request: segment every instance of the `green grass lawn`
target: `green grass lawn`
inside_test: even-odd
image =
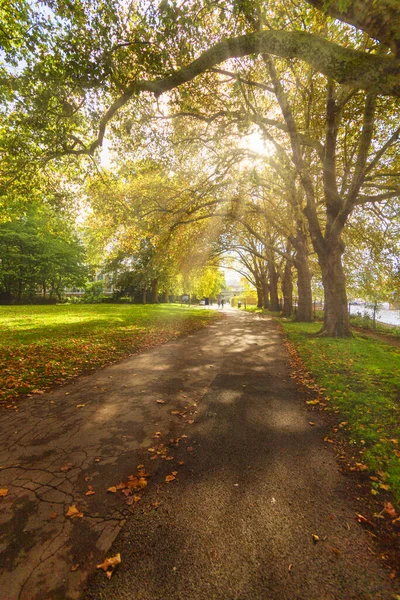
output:
[[[324,396],[329,402],[327,408],[333,411],[339,411],[338,423],[345,422],[344,428],[348,430],[350,443],[362,450],[362,462],[378,474],[377,481],[371,480],[372,493],[379,494],[390,488],[400,503],[400,348],[375,339],[366,338],[356,334],[352,339],[336,339],[312,337],[321,327],[320,323],[307,324],[290,322],[282,320],[282,325],[289,339],[295,346],[308,371],[310,371],[317,384],[324,389]]]
[[[41,391],[56,383],[62,383],[76,375],[162,343],[183,334],[203,327],[215,317],[215,311],[171,305],[95,305],[20,306],[0,307],[0,400],[11,402],[20,395],[37,390]]]

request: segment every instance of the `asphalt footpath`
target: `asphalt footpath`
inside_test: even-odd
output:
[[[371,540],[358,523],[347,499],[347,482],[338,470],[333,451],[324,444],[324,425],[306,410],[304,399],[291,378],[279,327],[271,320],[227,309],[225,320],[209,329],[180,342],[177,376],[186,379],[186,390],[180,408],[191,406],[190,377],[208,369],[213,375],[200,400],[194,401],[196,412],[182,430],[190,437],[181,439],[174,449],[174,460],[167,464],[161,459],[158,472],[142,506],[138,505],[110,549],[109,557],[120,553],[122,561],[109,581],[101,571],[91,577],[83,600],[389,600],[397,598],[387,576],[371,553]],[[166,484],[165,476],[175,472],[175,479]]]

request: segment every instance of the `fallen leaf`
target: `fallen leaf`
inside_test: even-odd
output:
[[[175,476],[173,475],[167,475],[165,478],[165,482],[168,483],[174,480],[175,480]]]
[[[102,562],[104,563],[97,565],[97,569],[103,569],[105,572],[108,579],[110,579],[114,570],[121,562],[121,559],[120,552],[113,557],[107,558]]]
[[[93,490],[89,490],[84,494],[87,496],[89,496],[95,494],[95,491]]]
[[[0,497],[5,497],[8,493],[8,489],[4,488],[2,489],[0,489]]]
[[[109,492],[114,493],[118,492],[117,491],[117,487],[116,486],[112,486],[106,490]]]
[[[314,534],[312,534],[312,538],[314,543],[318,543],[316,542],[320,541],[320,539],[318,535]]]
[[[141,464],[137,466],[138,471],[139,469],[143,469],[145,467],[143,466],[145,465]]]
[[[311,401],[306,401],[306,404],[309,405],[314,405],[319,404],[319,400],[309,400]]]
[[[70,571],[74,572],[75,571],[79,568],[80,564],[76,564],[72,566],[70,570]]]
[[[291,572],[293,568],[293,564],[289,564],[288,569],[289,572]]]
[[[157,402],[155,403],[161,404],[165,404],[165,401],[160,399],[155,401]]]
[[[191,420],[187,420],[188,425],[189,424],[193,424],[194,422],[194,420],[190,419]]]
[[[159,501],[152,501],[151,504],[152,507],[156,509],[161,505],[161,502]]]
[[[60,471],[66,472],[67,471],[73,468],[75,466],[71,463],[68,463],[66,464],[61,467],[60,466]]]
[[[79,511],[79,510],[74,503],[73,505],[70,506],[66,514],[66,516],[72,519],[72,518],[79,517],[79,518],[83,517],[83,513]]]
[[[384,505],[384,509],[387,514],[391,517],[393,518],[396,517],[397,514],[395,509],[392,503],[388,502],[385,502]]]
[[[310,426],[314,426],[315,424],[316,423],[311,421],[309,422]]]
[[[382,483],[381,484],[380,482],[379,487],[382,489],[386,491],[388,491],[390,489],[390,485]]]
[[[357,513],[356,512],[357,521],[361,523],[372,524],[366,517],[361,514]]]
[[[85,404],[77,404],[76,407],[77,408],[85,407]]]
[[[178,461],[179,466],[180,465],[184,465],[184,461],[183,460],[179,460],[181,461]]]
[[[54,512],[50,514],[49,517],[49,518],[53,519],[57,517],[58,515],[58,513],[56,512]]]
[[[169,414],[174,415],[180,415],[180,411],[176,410],[174,410]]]

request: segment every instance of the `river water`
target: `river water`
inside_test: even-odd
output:
[[[393,325],[400,326],[400,310],[392,310],[384,308],[377,310],[376,316],[376,320],[383,323]],[[367,313],[373,318],[373,308],[368,308],[362,305],[350,305],[350,313],[353,314],[361,313],[363,315]]]

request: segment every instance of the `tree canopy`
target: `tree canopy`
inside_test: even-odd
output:
[[[3,24],[0,34],[3,58],[0,78],[2,177],[0,196],[2,221],[18,221],[30,204],[41,203],[58,211],[79,199],[89,207],[90,252],[106,257],[110,268],[124,270],[125,286],[132,281],[156,298],[161,291],[167,293],[177,277],[193,277],[193,270],[212,268],[228,253],[234,254],[259,292],[259,304],[277,309],[279,293],[286,299],[285,313],[290,315],[293,278],[298,288],[297,318],[311,320],[312,278],[321,280],[325,296],[325,320],[322,332],[328,335],[349,335],[346,278],[352,280],[351,247],[359,249],[361,235],[365,262],[373,239],[386,229],[397,248],[399,183],[400,7],[396,0],[284,0],[275,2],[242,0],[176,0],[121,2],[48,0],[36,5],[24,0],[16,0],[2,10]],[[374,252],[374,260],[391,271],[390,280],[396,282],[397,258]]]

